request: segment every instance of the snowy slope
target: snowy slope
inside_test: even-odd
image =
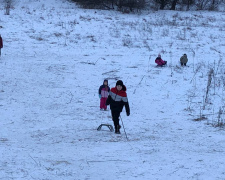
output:
[[[225,17],[223,12],[184,12],[168,11],[144,12],[140,15],[132,14],[122,14],[113,11],[85,10],[80,9],[66,1],[54,0],[45,1],[39,0],[21,0],[14,4],[14,8],[9,16],[4,15],[4,9],[0,9],[0,32],[4,41],[4,46],[0,60],[0,79],[1,83],[0,100],[1,126],[0,141],[0,179],[5,180],[13,179],[60,180],[139,179],[225,179],[224,168],[225,162],[224,151],[225,147],[224,128],[212,127],[217,123],[219,109],[224,107],[224,41]],[[127,87],[131,113],[128,118],[123,111],[121,115],[128,138],[127,141],[123,127],[120,135],[116,135],[105,128],[101,131],[96,130],[101,123],[107,123],[112,124],[110,111],[103,112],[99,110],[99,101],[97,91],[105,78],[108,78],[110,87],[115,86],[116,80],[122,79]],[[216,80],[209,93],[209,99],[204,111],[202,109],[210,68],[214,68],[216,72]],[[156,68],[154,60],[159,52],[169,65],[164,68]],[[189,59],[188,67],[180,68],[179,59],[183,53],[187,53]],[[203,121],[192,121],[200,117],[200,113],[207,115],[207,119]]]

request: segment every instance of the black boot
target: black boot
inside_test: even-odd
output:
[[[115,128],[115,133],[117,134],[121,134],[120,131],[121,126],[119,125],[118,124]]]

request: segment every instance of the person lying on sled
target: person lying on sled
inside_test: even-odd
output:
[[[158,66],[162,66],[167,64],[167,61],[163,61],[161,58],[161,55],[159,53],[158,56],[155,60],[155,62],[157,65]]]

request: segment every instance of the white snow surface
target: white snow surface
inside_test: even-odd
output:
[[[138,14],[122,14],[116,11],[92,10],[79,9],[75,4],[60,0],[18,0],[13,6],[8,16],[4,14],[4,8],[0,8],[0,33],[4,42],[4,46],[0,60],[0,112],[1,116],[0,125],[0,180],[7,180],[93,180],[138,179],[171,180],[180,179],[225,180],[225,133],[223,127],[217,127],[219,109],[224,109],[224,93],[225,18],[225,12],[191,11],[187,12],[171,11],[151,11]],[[102,84],[104,79],[109,79],[109,87],[114,87],[117,80],[121,79],[127,87],[127,91],[131,114],[127,117],[124,109],[121,116],[125,128],[121,127],[121,135],[116,135],[104,126],[100,132],[95,129],[104,122],[113,125],[110,111],[99,111],[98,87]],[[204,101],[210,68],[214,69],[216,73],[209,91],[209,97],[206,104]],[[168,66],[163,68],[157,68],[154,61],[159,52],[163,59],[168,61]],[[189,57],[188,67],[180,67],[179,59],[185,52]],[[199,118],[204,113],[205,120],[193,121]]]

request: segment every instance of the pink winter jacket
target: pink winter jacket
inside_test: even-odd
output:
[[[102,98],[108,98],[109,93],[110,89],[110,87],[109,86],[101,85],[99,89],[99,96],[100,94]]]
[[[106,88],[102,88],[101,93],[101,97],[104,98],[108,98],[109,93],[107,89]]]
[[[161,66],[162,65],[166,64],[165,63],[160,57],[157,57],[155,61],[156,64]]]

